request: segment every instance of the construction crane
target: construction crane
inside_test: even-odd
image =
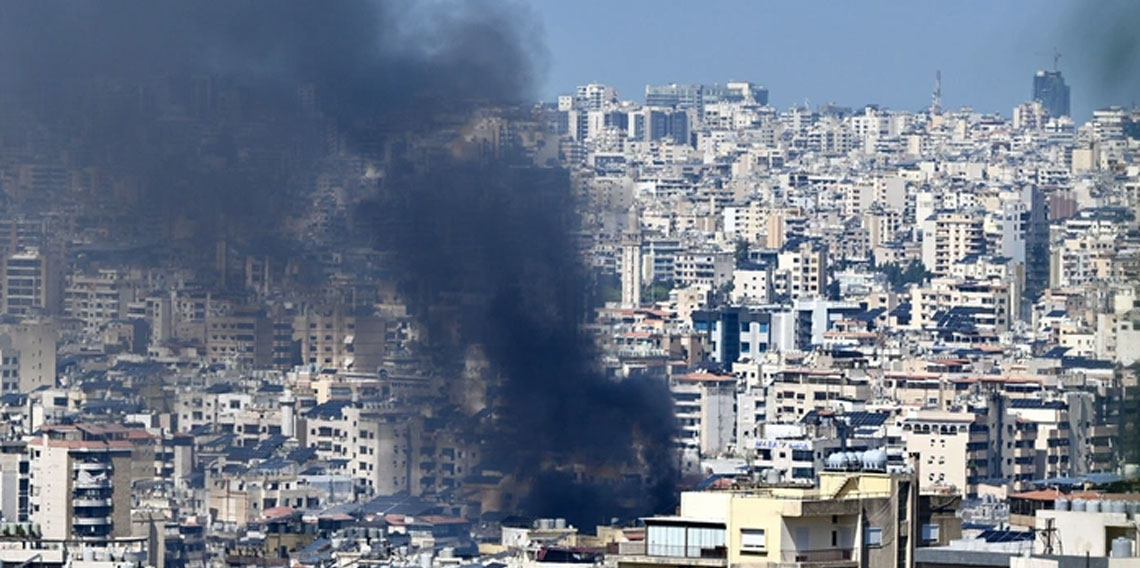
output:
[[[1034,55],[1041,56],[1045,56],[1053,58],[1053,71],[1059,71],[1059,62],[1062,57],[1061,52],[1054,47],[1051,52],[1038,52]]]

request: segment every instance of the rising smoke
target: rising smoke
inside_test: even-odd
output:
[[[1084,80],[1074,83],[1073,98],[1085,100],[1084,107],[1100,108],[1111,105],[1135,105],[1140,94],[1140,35],[1136,32],[1140,24],[1140,4],[1127,0],[1106,0],[1097,3],[1071,2],[1062,16],[1062,24],[1054,39],[1062,48],[1065,73]]]
[[[566,171],[522,166],[508,156],[480,153],[475,160],[449,150],[458,118],[530,100],[542,49],[533,25],[516,7],[493,2],[311,1],[304,0],[250,1],[79,0],[66,3],[10,2],[0,4],[0,93],[11,93],[43,123],[83,140],[68,158],[100,165],[116,177],[136,180],[129,189],[92,187],[80,206],[164,218],[161,234],[171,241],[186,233],[194,244],[223,230],[248,243],[274,243],[297,201],[283,195],[309,185],[317,163],[292,149],[327,135],[327,124],[359,155],[380,165],[379,192],[360,205],[355,228],[392,255],[409,297],[443,351],[457,357],[478,345],[496,379],[490,383],[491,414],[480,425],[489,464],[506,472],[529,497],[521,501],[527,513],[566,516],[583,523],[666,508],[673,497],[671,444],[674,428],[668,391],[659,383],[636,380],[614,382],[596,371],[597,353],[582,326],[588,317],[587,282],[570,235],[575,224]],[[163,118],[172,105],[193,116],[208,105],[212,118],[206,131],[188,130]],[[435,143],[417,159],[393,158],[392,151],[409,153],[408,138]],[[319,102],[314,110],[298,103],[297,86],[310,84]],[[447,334],[429,314],[451,314]],[[645,475],[640,482],[622,482],[631,470]],[[96,108],[80,93],[101,92]],[[241,149],[265,148],[265,157]],[[279,242],[264,247],[289,250]]]

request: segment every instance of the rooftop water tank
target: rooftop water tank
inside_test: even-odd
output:
[[[1071,503],[1071,510],[1074,512],[1086,512],[1087,508],[1087,502],[1083,499],[1074,499]]]
[[[1134,479],[1140,477],[1140,464],[1129,463],[1122,465],[1122,476],[1126,479]]]
[[[1098,499],[1090,499],[1086,504],[1086,511],[1092,513],[1098,513],[1102,511],[1102,501]]]
[[[769,484],[776,484],[780,483],[782,476],[780,471],[774,468],[767,470],[765,482]]]
[[[1132,540],[1126,537],[1116,537],[1111,544],[1111,551],[1110,556],[1113,558],[1129,558],[1133,556],[1133,545]]]
[[[846,455],[842,452],[834,452],[827,457],[825,461],[825,467],[829,470],[841,470],[845,468],[846,460]]]
[[[554,523],[555,529],[563,530],[567,528],[567,522],[565,518],[556,518]]]
[[[888,458],[886,451],[882,449],[875,449],[864,452],[863,459],[863,469],[871,471],[885,471],[887,466]]]
[[[1054,509],[1058,511],[1070,511],[1070,502],[1068,498],[1062,497],[1058,497],[1054,502]]]
[[[1117,500],[1114,500],[1106,502],[1106,511],[1111,513],[1115,513],[1126,514],[1126,506],[1124,501]]]
[[[1135,520],[1137,513],[1140,508],[1140,504],[1135,501],[1126,501],[1125,504],[1126,513]]]

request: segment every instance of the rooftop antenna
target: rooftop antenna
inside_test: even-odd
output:
[[[932,93],[931,111],[936,114],[941,112],[941,98],[942,94],[941,85],[941,70],[936,70],[936,77],[934,89]]]

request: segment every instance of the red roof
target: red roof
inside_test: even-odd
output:
[[[421,520],[435,525],[452,524],[466,524],[470,522],[466,519],[458,517],[451,517],[439,515],[426,515],[418,518]]]
[[[704,371],[699,371],[679,376],[675,378],[680,381],[693,382],[715,382],[736,381],[736,377],[729,375],[719,375]]]
[[[293,508],[285,506],[279,506],[263,510],[263,516],[268,519],[273,518],[278,518],[288,516],[296,512]]]

